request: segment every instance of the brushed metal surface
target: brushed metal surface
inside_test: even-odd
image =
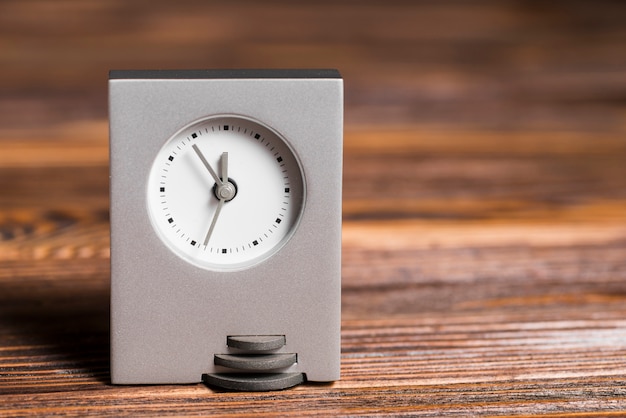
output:
[[[341,78],[149,79],[114,78],[109,81],[110,113],[111,229],[111,378],[113,383],[190,383],[200,381],[203,374],[217,372],[213,354],[227,352],[226,339],[229,335],[285,335],[287,344],[278,351],[298,353],[298,363],[289,368],[290,372],[305,373],[309,381],[330,381],[339,379],[340,354],[341,222],[343,100],[343,84]],[[146,182],[155,155],[170,136],[191,122],[217,114],[241,115],[259,120],[281,133],[299,158],[307,188],[306,204],[297,231],[279,253],[249,269],[233,272],[208,271],[191,265],[172,253],[157,236],[149,221],[146,205]]]

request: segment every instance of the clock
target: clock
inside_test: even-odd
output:
[[[111,204],[111,379],[113,384],[160,384],[201,382],[234,390],[281,390],[306,381],[335,381],[340,374],[341,207],[343,106],[343,83],[337,70],[229,70],[143,71],[112,71],[109,76]]]
[[[152,225],[164,243],[177,255],[201,268],[212,270],[233,270],[247,268],[269,257],[282,247],[294,231],[304,206],[305,190],[300,164],[287,142],[277,132],[257,121],[245,117],[232,115],[211,117],[193,122],[171,137],[156,156],[149,176],[147,204]]]

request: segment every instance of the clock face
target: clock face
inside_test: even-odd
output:
[[[197,121],[179,131],[168,140],[157,154],[149,175],[147,195],[148,214],[155,231],[168,248],[180,257],[197,266],[211,270],[235,270],[249,267],[268,258],[282,247],[294,232],[304,206],[305,186],[300,164],[286,141],[274,130],[256,121],[238,116],[217,116]]]

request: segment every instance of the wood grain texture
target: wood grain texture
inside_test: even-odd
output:
[[[184,415],[341,416],[382,415],[455,416],[496,415],[623,416],[626,412],[626,78],[626,7],[619,1],[558,1],[547,4],[532,1],[424,2],[352,2],[152,1],[6,1],[0,3],[0,400],[0,416],[179,416]],[[339,67],[346,82],[342,315],[342,379],[332,384],[307,384],[282,392],[238,393],[216,391],[201,385],[111,386],[109,376],[109,310],[108,137],[106,117],[106,75],[109,68],[202,68],[207,67]]]

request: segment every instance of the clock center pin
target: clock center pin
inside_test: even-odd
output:
[[[236,195],[238,190],[235,182],[229,177],[228,181],[222,184],[214,184],[213,190],[214,194],[218,200],[223,200],[227,202],[231,201]]]

